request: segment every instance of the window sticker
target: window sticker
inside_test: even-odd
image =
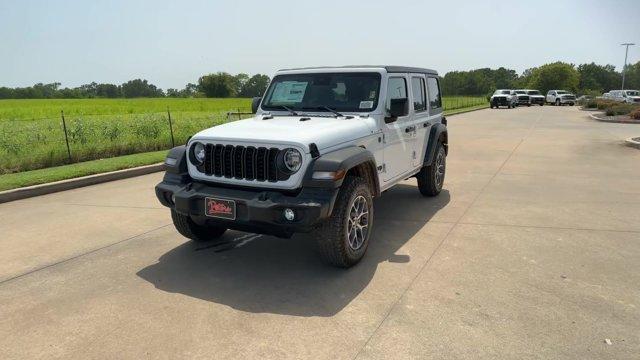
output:
[[[376,92],[377,91],[374,90],[370,91],[369,98],[370,99],[375,99],[376,97]]]
[[[298,103],[302,102],[308,83],[307,82],[289,81],[282,81],[284,82],[277,83],[272,95],[271,102],[276,103]]]
[[[359,105],[359,108],[362,109],[371,109],[373,106],[374,102],[372,101],[361,101]]]

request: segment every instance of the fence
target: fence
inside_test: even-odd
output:
[[[108,115],[100,114],[67,115],[62,110],[59,117],[22,120],[0,120],[0,174],[24,171],[95,159],[106,158],[135,153],[168,149],[177,144],[184,144],[188,137],[205,128],[250,116],[249,108],[236,108],[233,112],[223,111],[217,113],[198,111],[171,112],[168,108],[165,112]],[[486,104],[484,97],[444,97],[444,110],[452,110]]]
[[[68,115],[61,111],[59,118],[42,118],[26,120],[0,120],[0,174],[24,171],[95,159],[105,158],[141,152],[169,149],[176,144],[185,143],[188,137],[205,128],[217,125],[228,121],[237,119],[236,114],[249,112],[247,109],[238,109],[234,112],[205,113],[199,112],[172,112],[133,114],[106,115],[98,114]]]

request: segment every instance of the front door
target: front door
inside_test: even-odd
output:
[[[415,127],[412,123],[410,113],[408,108],[405,115],[386,121],[383,129],[384,135],[384,181],[390,181],[408,172],[412,169],[412,160],[414,148],[415,136]],[[412,105],[408,90],[408,78],[405,74],[391,75],[388,79],[386,97],[386,106],[387,112],[389,112],[391,99],[406,99],[410,107]]]

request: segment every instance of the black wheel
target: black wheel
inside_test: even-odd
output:
[[[561,106],[561,103],[559,99],[556,99],[555,102],[556,107],[557,106]]]
[[[544,103],[541,103],[538,105],[543,106],[544,106]]]
[[[491,102],[490,104],[490,108],[493,109],[494,107],[494,106]]]
[[[439,194],[442,189],[446,171],[446,153],[442,143],[438,142],[437,147],[435,150],[435,157],[431,165],[423,167],[416,177],[418,181],[418,189],[423,196],[435,196]]]
[[[574,103],[569,103],[570,106],[574,106]]]
[[[513,107],[511,106],[513,105],[509,104],[506,106],[510,109]]]
[[[214,226],[200,225],[196,224],[189,216],[177,213],[175,210],[171,210],[171,216],[175,227],[178,232],[185,237],[198,242],[201,242],[219,239],[225,232],[226,228]]]
[[[532,106],[530,105],[532,104],[527,104],[528,107]]]
[[[320,225],[315,234],[319,252],[322,260],[331,265],[347,268],[353,266],[361,260],[368,247],[374,216],[373,201],[371,192],[366,181],[359,177],[348,176],[344,181],[339,191],[333,211],[329,218]]]

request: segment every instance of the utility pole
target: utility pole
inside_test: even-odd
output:
[[[622,46],[626,46],[625,57],[625,59],[622,71],[622,90],[624,90],[625,78],[626,68],[627,62],[628,50],[629,46],[632,46],[636,44],[632,43],[623,43]]]

